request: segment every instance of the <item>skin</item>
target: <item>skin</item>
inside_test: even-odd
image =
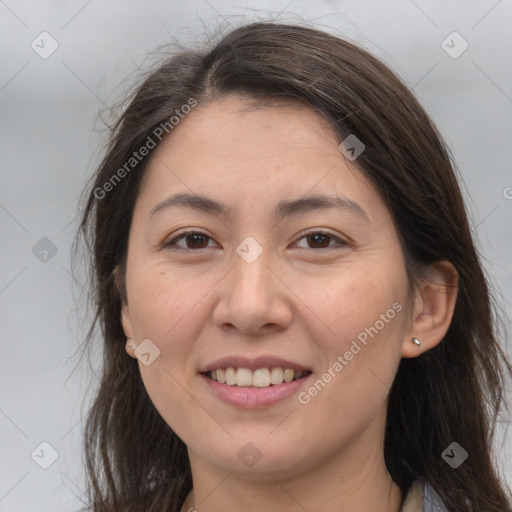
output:
[[[126,270],[127,301],[121,310],[124,333],[138,344],[147,337],[160,349],[160,355],[150,366],[138,363],[148,394],[166,422],[188,446],[194,486],[181,510],[221,512],[248,510],[375,512],[399,510],[403,495],[386,470],[383,449],[388,393],[402,357],[415,357],[439,344],[448,329],[456,301],[457,271],[446,261],[431,267],[431,276],[409,297],[403,254],[389,210],[375,188],[352,163],[342,157],[334,131],[318,114],[300,104],[286,103],[274,106],[255,106],[246,98],[231,96],[194,109],[154,151],[133,213]],[[403,307],[306,406],[294,396],[260,409],[241,409],[222,402],[208,390],[197,371],[219,357],[240,354],[253,358],[266,353],[299,362],[313,370],[313,383],[346,352],[359,333],[376,322],[396,302]],[[279,201],[299,198],[309,193],[337,194],[358,202],[370,220],[347,209],[318,210],[275,221],[271,213]],[[231,219],[178,207],[163,209],[147,220],[152,207],[178,192],[206,195],[231,207]],[[249,235],[261,245],[263,253],[250,265],[236,253],[236,247]],[[255,445],[262,457],[252,468],[243,465],[236,454],[248,441]],[[211,238],[176,240],[181,251],[162,246],[190,228]],[[307,239],[302,231],[313,233],[321,228],[351,245],[337,245],[336,239]],[[422,341],[419,347],[410,342],[413,335]]]

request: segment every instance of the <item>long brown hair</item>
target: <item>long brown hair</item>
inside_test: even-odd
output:
[[[402,359],[390,392],[384,450],[387,469],[405,494],[415,478],[424,478],[440,495],[450,512],[503,512],[510,509],[506,493],[510,491],[499,478],[490,452],[508,374],[512,374],[512,367],[498,343],[493,301],[474,243],[452,157],[435,126],[408,88],[392,71],[368,52],[336,36],[312,28],[273,22],[258,22],[235,28],[205,50],[182,50],[169,57],[146,77],[112,127],[105,155],[86,192],[82,221],[75,245],[84,240],[92,258],[90,279],[95,316],[85,342],[91,343],[99,325],[103,342],[103,366],[99,386],[87,419],[84,438],[90,508],[96,512],[145,511],[178,511],[193,484],[185,445],[155,410],[142,382],[137,361],[127,356],[120,314],[128,236],[134,206],[149,156],[127,170],[126,163],[171,116],[192,98],[201,105],[232,93],[263,101],[293,100],[303,102],[331,122],[340,142],[353,133],[367,146],[357,160],[358,167],[386,200],[401,240],[411,287],[427,265],[447,258],[459,273],[459,291],[452,322],[441,344],[417,357]],[[455,440],[470,456],[454,471],[440,454]]]

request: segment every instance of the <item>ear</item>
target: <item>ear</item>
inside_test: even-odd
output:
[[[430,265],[426,276],[414,293],[414,302],[412,315],[402,343],[402,357],[407,358],[417,357],[422,353],[438,345],[442,340],[449,328],[455,307],[458,291],[458,273],[451,262],[444,260]],[[411,342],[412,337],[421,340],[421,346],[416,345]]]
[[[121,321],[124,332],[127,338],[134,338],[133,333],[131,321],[130,314],[129,306],[127,304],[123,303],[121,311]],[[128,348],[128,343],[125,344],[125,349],[128,355],[133,358],[136,358],[136,356],[133,349]]]
[[[124,282],[124,278],[122,275],[122,271],[117,265],[113,271],[113,279],[121,300],[121,318],[120,318],[124,333],[127,338],[134,338],[131,319],[129,307],[127,302],[126,291]],[[128,355],[133,358],[136,358],[133,350],[128,348],[128,343],[126,343],[125,348]]]

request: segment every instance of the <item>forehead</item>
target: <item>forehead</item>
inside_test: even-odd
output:
[[[368,210],[377,207],[378,193],[353,162],[346,161],[338,147],[339,143],[337,135],[329,122],[310,108],[296,102],[262,104],[251,99],[230,96],[196,108],[181,121],[153,152],[144,179],[140,195],[151,196],[153,204],[148,206],[149,210],[172,193],[185,193],[221,197],[237,211],[236,203],[273,206],[282,200],[303,196],[309,192],[341,195],[355,200]]]
[[[219,156],[223,153],[236,154],[238,159],[247,155],[261,160],[277,155],[283,159],[288,151],[291,157],[301,151],[325,152],[327,143],[336,150],[338,144],[336,135],[329,121],[304,104],[297,101],[266,101],[232,95],[203,105],[199,105],[178,124],[154,153],[155,159],[163,152],[176,154],[187,152],[189,157],[206,153]],[[267,153],[260,153],[263,148]],[[190,153],[192,146],[195,151]]]

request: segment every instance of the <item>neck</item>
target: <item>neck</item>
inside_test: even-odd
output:
[[[399,512],[403,498],[401,490],[392,479],[386,468],[383,455],[382,444],[370,443],[365,435],[361,435],[359,441],[351,443],[350,447],[321,460],[306,471],[285,474],[263,471],[257,475],[246,475],[224,470],[200,458],[189,450],[194,488],[187,497],[180,512],[188,512],[192,507],[199,512],[233,512],[241,510],[278,510],[284,512],[301,510],[329,512]]]
[[[281,500],[277,496],[260,494],[263,490],[263,485],[258,492],[253,490],[251,495],[254,499],[245,494],[242,499],[241,494],[248,488],[243,485],[236,494],[237,497],[226,502],[219,498],[206,500],[208,493],[204,494],[205,498],[197,500],[193,489],[188,495],[182,507],[180,512],[222,512],[238,511],[242,508],[247,511],[264,509],[271,510],[276,506],[283,512],[294,512],[300,509],[312,512],[322,510],[322,512],[374,512],[378,510],[382,512],[400,512],[403,496],[402,492],[398,486],[388,475],[387,485],[381,486],[377,485],[364,495],[357,492],[342,498],[329,500],[333,503],[329,508],[314,503],[311,496],[306,497],[301,496],[297,499],[278,481],[267,482],[274,488],[281,487]],[[219,478],[218,487],[226,481]],[[210,492],[215,492],[215,486]]]

